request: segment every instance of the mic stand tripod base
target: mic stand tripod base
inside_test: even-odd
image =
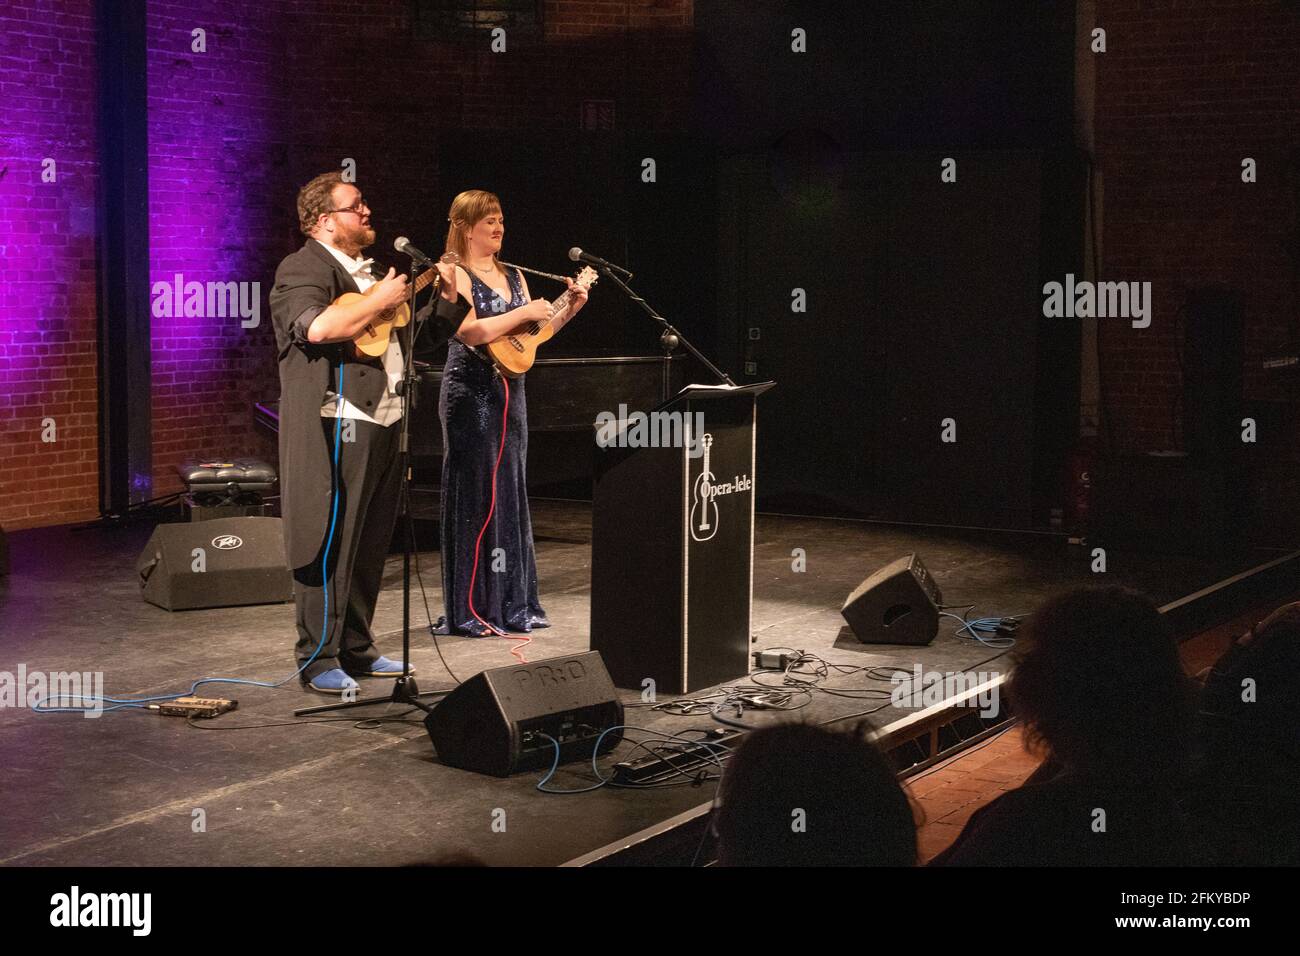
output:
[[[293,712],[295,717],[306,716],[372,704],[386,703],[407,704],[418,708],[426,712],[431,712],[433,708],[421,702],[420,698],[445,696],[451,691],[435,691],[420,693],[413,675],[405,674],[395,680],[392,692],[389,696],[381,696],[347,699],[334,703],[298,709]]]

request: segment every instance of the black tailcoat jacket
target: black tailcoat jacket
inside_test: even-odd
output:
[[[340,367],[343,373],[343,396],[357,408],[371,415],[384,394],[387,377],[380,360],[357,361],[351,342],[312,344],[306,335],[311,322],[341,294],[360,291],[343,265],[318,241],[310,239],[280,263],[269,299],[276,339],[281,390],[278,431],[282,513],[287,564],[294,570],[317,561],[326,533],[332,492],[331,481],[331,452],[319,420],[327,391],[337,389]],[[433,309],[428,334],[439,346],[453,335],[471,306],[462,296],[454,304],[439,296],[421,314]],[[409,351],[411,323],[396,332],[405,354]]]

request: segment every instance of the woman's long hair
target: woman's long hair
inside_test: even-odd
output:
[[[488,215],[502,212],[499,198],[494,194],[484,190],[472,189],[460,192],[452,202],[448,215],[449,224],[446,242],[446,251],[452,252],[459,256],[463,265],[468,269],[468,244],[466,232]]]

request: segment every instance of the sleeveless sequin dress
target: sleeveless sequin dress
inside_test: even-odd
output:
[[[475,574],[475,544],[492,500],[492,473],[500,447],[505,391],[490,362],[453,337],[449,344],[439,395],[439,415],[442,425],[444,454],[442,470],[441,551],[445,617],[439,632],[484,636],[490,633],[469,609],[470,582],[474,577],[473,604],[478,616],[502,631],[523,632],[550,625],[539,602],[533,538],[526,486],[527,418],[524,376],[510,380],[506,437],[496,481],[496,504],[491,522],[482,535]],[[519,272],[512,269],[507,273],[511,298],[508,302],[470,271],[474,309],[480,317],[502,314],[526,304]]]

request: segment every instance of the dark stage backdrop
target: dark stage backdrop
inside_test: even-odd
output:
[[[1078,332],[1030,323],[1025,290],[1079,265],[1081,178],[1073,151],[1073,0],[913,0],[909,3],[751,0],[543,0],[541,31],[514,33],[508,55],[490,53],[481,35],[432,38],[416,30],[412,0],[225,0],[145,0],[146,139],[136,145],[148,169],[148,207],[148,278],[260,283],[264,297],[277,261],[302,241],[294,226],[293,193],[310,176],[352,157],[379,221],[381,249],[400,232],[438,249],[450,196],[470,184],[496,189],[507,203],[509,257],[552,271],[569,270],[563,251],[575,243],[629,263],[638,289],[739,378],[775,377],[780,386],[762,399],[762,504],[966,523],[1038,523],[1060,489],[1059,468],[1078,416]],[[1264,370],[1263,358],[1295,350],[1297,5],[1245,0],[1229,31],[1199,5],[1097,0],[1096,19],[1110,30],[1110,51],[1095,58],[1095,129],[1103,278],[1154,282],[1153,328],[1108,327],[1099,353],[1109,438],[1120,451],[1180,448],[1190,431],[1183,419],[1186,308],[1194,291],[1213,285],[1241,296],[1244,398],[1262,423],[1260,473],[1248,488],[1269,525],[1293,535],[1300,437],[1294,381]],[[0,24],[12,76],[0,209],[11,268],[0,294],[5,452],[0,464],[0,523],[11,529],[96,515],[99,321],[120,321],[98,298],[95,265],[105,254],[95,197],[110,185],[96,71],[107,52],[91,0],[8,0]],[[140,499],[179,488],[173,465],[188,455],[275,455],[250,409],[278,391],[269,322],[248,330],[223,318],[154,317],[148,396],[153,458],[132,491]],[[601,286],[587,314],[553,345],[554,355],[655,351],[655,329]],[[958,183],[939,184],[937,161],[957,158]],[[808,290],[808,313],[789,313],[790,289]],[[1244,155],[1259,161],[1259,182],[1239,181]],[[956,418],[957,443],[939,442],[940,418]],[[807,29],[808,54],[790,53],[792,28]],[[656,158],[657,183],[640,182],[640,160]],[[58,443],[40,440],[45,417],[58,420]],[[58,181],[41,181],[45,160],[58,160]],[[192,30],[207,29],[206,52],[193,49]]]
[[[771,507],[848,512],[918,520],[1023,527],[1029,525],[1038,316],[1040,154],[1031,151],[963,153],[957,184],[939,182],[939,153],[856,153],[843,156],[833,182],[791,190],[781,180],[778,153],[733,158],[724,177],[734,183],[722,214],[737,261],[733,283],[719,293],[747,329],[744,352],[753,365],[748,379],[776,379],[781,386],[763,400],[759,448],[763,498]],[[805,290],[807,313],[790,310],[794,288]],[[943,419],[954,420],[956,442],[941,441]]]
[[[711,143],[703,137],[667,132],[565,132],[532,137],[485,150],[483,133],[470,131],[462,136],[444,136],[440,152],[442,174],[449,200],[453,190],[482,187],[501,197],[506,223],[502,259],[552,273],[573,276],[580,266],[566,258],[573,245],[629,268],[634,274],[630,286],[709,355],[715,350],[716,167]],[[660,354],[659,327],[616,287],[602,281],[594,288],[585,311],[544,349],[544,357]],[[554,298],[564,287],[544,278],[527,276],[532,295]],[[427,219],[441,231],[421,248],[441,248],[445,235],[445,211]],[[654,160],[654,182],[642,181],[643,160]]]
[[[757,1],[746,18],[728,17],[722,4],[696,6],[696,124],[711,131],[719,147],[719,319],[724,359],[747,380],[774,379],[780,384],[760,401],[758,501],[767,508],[963,524],[1026,527],[1042,523],[1059,490],[1060,462],[1075,432],[1078,409],[1078,333],[1043,326],[1040,291],[1043,271],[1079,262],[1082,196],[1072,151],[1074,3],[1017,0],[995,5],[957,0],[837,5]],[[784,55],[794,27],[806,28],[817,61]],[[948,156],[957,162],[956,182],[940,181],[941,161]],[[807,312],[791,312],[792,289],[806,293]],[[941,441],[943,419],[954,419],[956,442]]]

